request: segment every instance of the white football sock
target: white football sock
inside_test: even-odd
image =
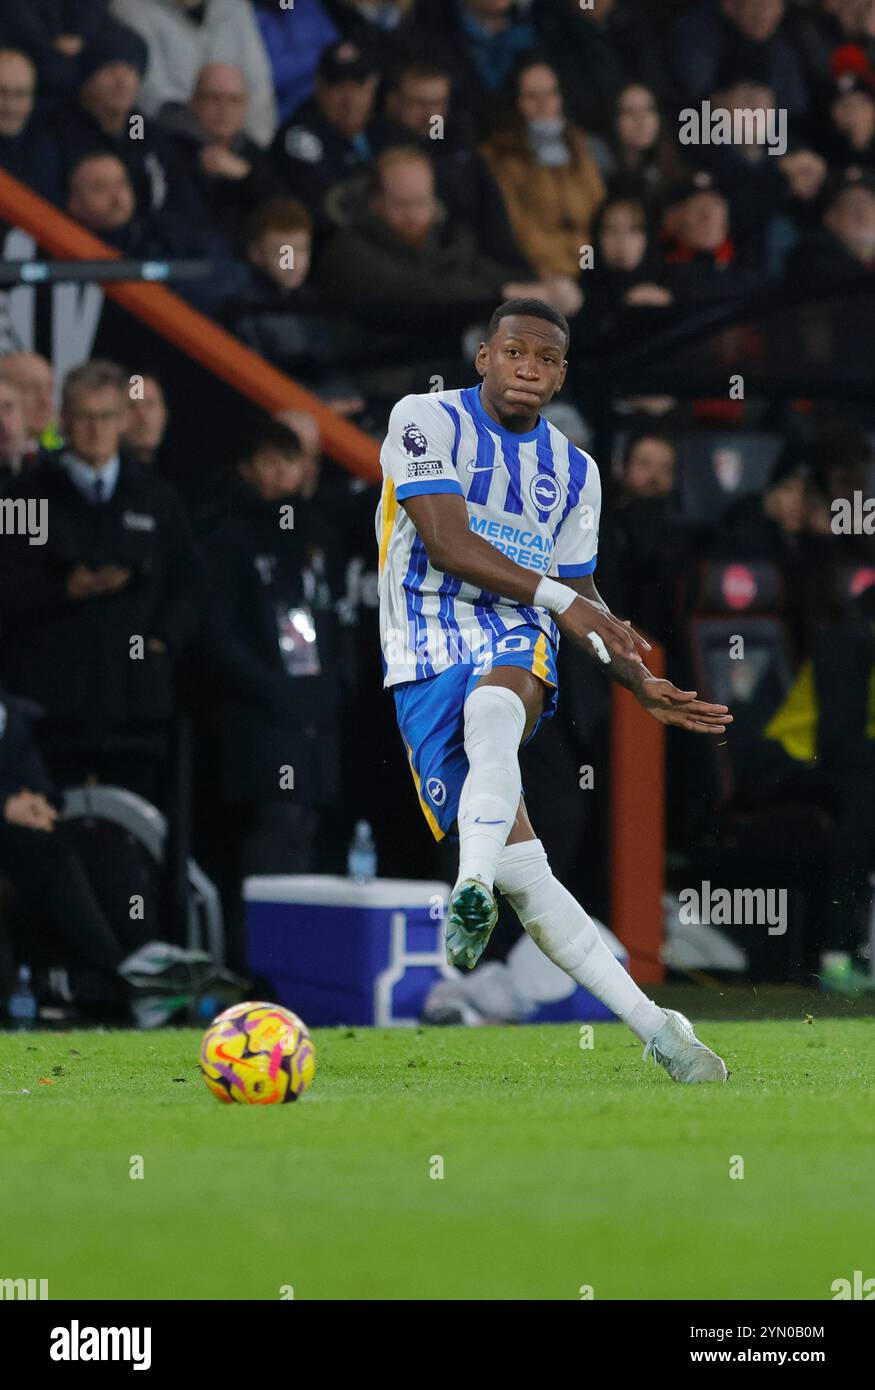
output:
[[[566,888],[553,876],[542,844],[538,839],[506,846],[496,869],[495,885],[508,899],[531,938],[550,959],[595,996],[630,1027],[642,1042],[648,1042],[663,1025],[667,1014],[644,994],[606,945],[591,918]]]
[[[464,745],[470,769],[462,787],[457,820],[460,840],[459,880],[475,876],[492,888],[496,866],[514,822],[521,797],[521,780],[518,751],[526,720],[525,708],[521,699],[510,688],[493,685],[479,685],[469,696],[464,705]]]

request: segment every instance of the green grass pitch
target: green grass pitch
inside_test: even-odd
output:
[[[579,1299],[589,1285],[595,1298],[830,1299],[832,1280],[872,1270],[875,1019],[699,1023],[698,1033],[725,1056],[733,1074],[727,1087],[679,1087],[641,1057],[641,1047],[621,1025],[594,1025],[594,1047],[581,1049],[578,1025],[511,1028],[316,1031],[318,1070],[313,1090],[298,1104],[262,1108],[221,1105],[208,1093],[197,1070],[198,1033],[97,1032],[4,1035],[0,1049],[0,1160],[3,1194],[0,1277],[48,1278],[50,1298],[279,1299],[290,1285],[296,1299]],[[132,1157],[142,1156],[144,1178],[130,1178]]]

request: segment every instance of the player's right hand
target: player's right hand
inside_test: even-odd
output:
[[[615,617],[599,605],[579,595],[577,599],[563,614],[553,616],[560,633],[592,653],[593,645],[589,637],[590,632],[597,634],[610,654],[621,657],[643,666],[640,651],[651,651],[650,644],[625,621]]]

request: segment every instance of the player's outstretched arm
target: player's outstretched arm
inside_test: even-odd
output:
[[[670,682],[650,674],[637,654],[631,659],[622,654],[612,656],[606,668],[614,680],[630,689],[644,709],[661,723],[705,734],[721,734],[733,720],[726,706],[707,703],[698,699],[696,691],[681,691]],[[584,599],[601,608],[606,614],[610,611],[597,591],[592,575],[566,581]],[[561,632],[565,633],[565,614],[556,619]],[[567,612],[569,622],[577,622],[573,605]]]
[[[402,502],[425,545],[430,564],[436,569],[510,600],[530,605],[543,600],[535,595],[544,577],[514,562],[469,528],[468,513],[463,496],[453,493],[428,493],[406,498]],[[581,595],[566,612],[579,609],[573,624],[560,625],[561,630],[592,652],[588,634],[595,632],[608,651],[618,659],[622,657],[641,666],[637,648],[649,651],[649,644],[627,625],[613,617],[600,600],[596,605]],[[563,585],[553,584],[554,589],[562,591]]]

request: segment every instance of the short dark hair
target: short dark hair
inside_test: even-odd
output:
[[[430,62],[413,58],[402,59],[389,73],[389,86],[391,90],[396,90],[406,79],[424,80],[442,79],[451,82],[451,74],[448,68],[439,62]]]
[[[560,328],[566,339],[565,351],[567,352],[570,342],[570,330],[566,317],[552,306],[544,301],[534,298],[515,298],[506,301],[499,306],[492,315],[487,329],[486,342],[491,341],[502,321],[511,316],[523,316],[539,318],[547,321]]]
[[[633,453],[639,444],[646,439],[652,439],[667,446],[673,451],[676,462],[678,455],[678,443],[671,433],[658,425],[652,426],[642,424],[634,430],[628,437],[623,448],[621,462],[624,469],[628,465]]]
[[[618,192],[605,198],[599,207],[592,222],[590,239],[593,247],[599,247],[605,220],[608,213],[618,207],[628,208],[638,220],[641,228],[649,238],[652,231],[651,218],[645,204],[640,198],[631,193]]]
[[[76,157],[67,170],[66,185],[69,194],[72,189],[73,182],[82,168],[95,162],[111,161],[122,168],[129,182],[133,188],[128,167],[118,154],[109,149],[100,149],[94,148]]]
[[[111,388],[127,397],[130,379],[122,367],[116,363],[106,359],[94,359],[85,362],[70,370],[64,378],[62,389],[62,409],[68,409],[76,392],[89,393]]]
[[[269,449],[283,454],[290,458],[298,458],[303,452],[299,436],[291,427],[279,421],[269,419],[259,425],[249,438],[241,451],[238,459],[239,463],[250,464],[258,454]]]
[[[267,232],[278,232],[283,233],[302,232],[312,235],[313,229],[313,218],[308,208],[300,200],[284,195],[276,195],[259,204],[249,215],[245,225],[245,245],[250,246]]]
[[[369,172],[368,185],[368,194],[370,198],[380,197],[383,190],[383,179],[385,172],[395,164],[408,162],[413,163],[420,163],[426,166],[434,173],[434,166],[428,154],[412,142],[385,148],[374,160]]]

